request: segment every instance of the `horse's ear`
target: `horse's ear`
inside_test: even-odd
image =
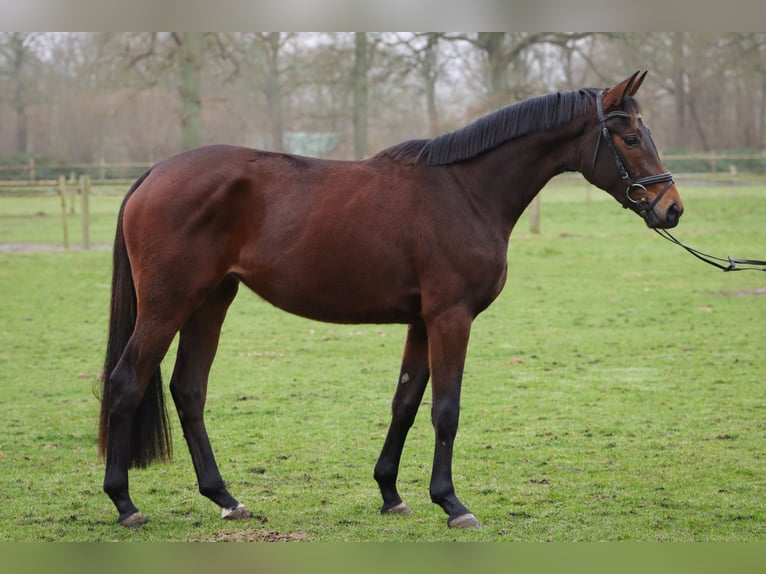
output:
[[[630,96],[634,96],[642,84],[646,76],[648,71],[644,71],[644,72],[637,76],[634,75],[635,80],[631,83],[626,91],[625,95]]]
[[[604,111],[620,106],[623,100],[627,96],[633,96],[637,91],[646,76],[646,72],[641,73],[640,69],[629,77],[613,87],[604,90],[602,103]]]

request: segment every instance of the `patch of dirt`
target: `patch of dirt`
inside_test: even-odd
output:
[[[282,533],[265,529],[246,529],[248,530],[226,531],[220,531],[205,537],[196,536],[192,536],[187,539],[188,542],[293,542],[310,541],[311,539],[304,534],[299,532],[289,533]]]
[[[717,293],[718,296],[723,297],[738,297],[756,295],[766,295],[766,288],[753,288],[751,289],[746,289],[735,291],[725,291]]]

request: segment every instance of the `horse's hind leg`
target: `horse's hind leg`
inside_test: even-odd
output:
[[[229,494],[217,467],[204,423],[204,411],[209,373],[217,348],[221,329],[226,313],[238,290],[238,279],[228,275],[207,298],[201,307],[194,312],[181,329],[177,357],[170,385],[171,392],[196,472],[200,493],[210,499],[222,508],[222,517],[230,519],[248,518],[253,514]]]
[[[428,347],[425,327],[421,324],[410,325],[405,346],[399,380],[392,404],[392,420],[380,455],[375,468],[374,477],[379,486],[383,500],[381,513],[410,514],[411,510],[403,502],[396,488],[396,484],[401,456],[408,432],[414,421],[429,378],[428,357]]]
[[[106,466],[103,488],[115,505],[119,513],[118,523],[127,527],[138,526],[146,522],[146,517],[138,511],[129,494],[128,468],[132,465],[144,466],[152,459],[135,461],[136,439],[151,425],[165,426],[165,415],[164,404],[159,402],[156,410],[144,412],[154,418],[154,422],[146,420],[135,421],[136,412],[141,413],[141,406],[150,383],[156,387],[148,390],[159,394],[154,400],[161,401],[161,388],[159,378],[159,366],[177,330],[166,322],[153,322],[139,318],[134,331],[117,365],[109,377],[110,393],[108,432],[106,451]],[[143,439],[141,448],[145,448],[147,439]],[[165,440],[158,437],[148,440]]]

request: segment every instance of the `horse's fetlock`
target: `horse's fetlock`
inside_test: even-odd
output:
[[[375,481],[379,484],[388,484],[392,483],[394,479],[396,474],[396,470],[393,465],[386,463],[377,463],[374,469],[373,477]]]
[[[429,490],[430,497],[432,502],[440,505],[448,498],[454,495],[454,488],[450,483],[445,485],[432,485]]]
[[[213,499],[225,491],[225,484],[221,481],[216,481],[209,483],[200,483],[198,489],[201,494],[206,497]]]
[[[128,485],[127,481],[122,479],[105,478],[103,485],[103,491],[111,497],[120,493],[126,492]]]

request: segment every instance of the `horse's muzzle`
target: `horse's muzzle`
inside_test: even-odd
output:
[[[635,209],[644,219],[647,227],[654,229],[669,229],[678,225],[680,218],[683,213],[683,207],[674,201],[667,208],[664,214],[659,213],[657,209],[654,209],[647,206],[646,202],[639,202]]]
[[[683,207],[678,204],[677,202],[673,202],[666,211],[664,225],[661,226],[666,229],[675,227],[678,223],[683,212]]]

